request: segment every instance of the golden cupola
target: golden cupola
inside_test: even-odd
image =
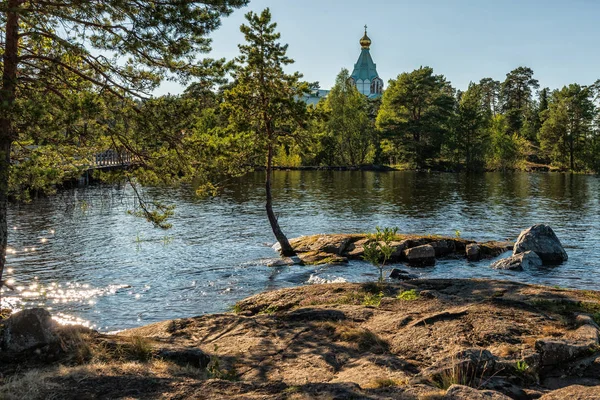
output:
[[[367,35],[367,27],[365,24],[365,31],[364,35],[360,40],[360,44],[362,48],[363,49],[369,49],[371,44],[371,40]]]

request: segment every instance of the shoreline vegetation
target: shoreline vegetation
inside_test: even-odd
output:
[[[110,335],[101,334],[82,327],[58,326],[50,320],[40,323],[53,334],[54,341],[15,353],[7,350],[0,352],[0,397],[4,399],[84,398],[153,398],[172,399],[195,398],[268,399],[493,399],[533,399],[596,398],[600,397],[598,323],[600,319],[600,292],[547,287],[506,281],[470,279],[416,279],[398,283],[331,284],[313,285],[262,293],[238,302],[232,312],[160,322]],[[6,337],[10,323],[10,319],[3,322],[1,333]],[[45,314],[39,310],[26,316],[31,319],[35,313],[42,322]]]

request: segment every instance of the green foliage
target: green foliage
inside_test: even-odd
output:
[[[308,84],[300,82],[301,77],[300,73],[287,74],[283,69],[294,62],[286,55],[288,46],[279,43],[280,35],[276,30],[277,24],[272,22],[269,8],[258,14],[250,11],[246,16],[247,23],[239,27],[247,42],[238,46],[241,54],[236,59],[237,65],[233,73],[234,83],[224,94],[222,109],[229,117],[229,129],[233,132],[247,132],[248,145],[259,158],[263,158],[266,169],[266,211],[274,235],[281,246],[281,255],[292,256],[295,252],[280,227],[273,209],[271,183],[274,153],[280,144],[285,144],[294,138],[298,125],[302,125],[306,117],[306,105],[300,100],[308,90]]]
[[[334,161],[335,165],[355,166],[372,162],[374,157],[374,148],[376,136],[374,125],[369,115],[369,104],[366,97],[358,92],[350,77],[348,69],[343,69],[336,78],[336,82],[323,105],[326,116],[325,129],[324,146],[331,153],[328,158]]]
[[[454,90],[450,84],[443,75],[434,75],[432,68],[422,67],[412,72],[400,74],[396,80],[390,80],[389,85],[383,96],[381,106],[377,118],[377,125],[385,138],[392,139],[396,145],[407,158],[401,161],[410,161],[420,168],[424,167],[427,160],[439,156],[442,145],[449,130],[450,119],[455,106]]]
[[[217,355],[214,354],[210,356],[210,361],[206,369],[210,378],[217,379],[221,379],[231,381],[237,381],[239,376],[238,372],[234,364],[229,370],[225,369],[221,366],[221,362]],[[213,351],[218,352],[218,346],[216,344]]]
[[[376,294],[369,293],[365,294],[361,304],[365,306],[370,306],[379,307],[381,300],[384,296],[384,292],[380,292]]]
[[[278,306],[274,305],[270,305],[259,311],[259,314],[264,314],[271,315],[277,312],[278,310]]]
[[[506,119],[503,115],[497,115],[491,119],[491,130],[490,134],[491,144],[487,157],[486,164],[489,169],[498,170],[510,170],[517,169],[524,160],[524,155],[527,144],[526,140],[522,138],[517,134],[508,134],[509,128],[507,124]]]
[[[166,221],[174,214],[175,205],[165,205],[159,202],[147,203],[140,201],[139,204],[139,210],[129,210],[128,213],[135,216],[145,218],[149,222],[150,222],[157,227],[164,229],[169,229],[173,225]]]
[[[379,269],[379,282],[384,282],[384,267],[391,257],[393,250],[391,243],[395,238],[398,228],[387,228],[381,229],[380,227],[376,227],[376,232],[368,235],[369,241],[364,246],[364,253],[363,258],[375,266]]]
[[[451,133],[446,145],[456,162],[465,166],[467,170],[481,170],[484,164],[485,155],[489,141],[489,126],[491,122],[492,115],[488,103],[490,101],[484,87],[471,83],[468,90],[460,95],[457,109],[453,119]]]
[[[500,97],[502,109],[506,117],[508,134],[512,135],[520,132],[526,119],[527,111],[532,107],[533,103],[532,97],[533,91],[539,87],[539,82],[533,78],[533,69],[526,67],[518,67],[506,75],[505,81],[501,84]]]
[[[413,301],[417,300],[421,297],[420,296],[416,291],[415,289],[409,289],[411,290],[406,290],[399,293],[397,297],[399,300],[408,301]]]
[[[518,360],[515,365],[515,369],[518,373],[523,374],[525,374],[529,369],[529,365],[523,360]]]
[[[575,83],[558,91],[553,92],[548,104],[548,108],[542,114],[545,120],[539,133],[539,137],[542,150],[551,160],[555,166],[573,171],[579,171],[593,168],[594,159],[597,155],[593,153],[595,143],[594,126],[593,126],[596,109],[593,98],[594,92],[591,87],[583,87]]]

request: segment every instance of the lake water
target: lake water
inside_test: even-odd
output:
[[[102,331],[114,331],[162,320],[226,311],[238,300],[265,290],[308,284],[320,278],[328,280],[343,279],[354,282],[377,279],[377,270],[367,263],[357,261],[337,266],[268,268],[265,263],[276,255],[270,247],[274,241],[264,210],[264,174],[255,173],[231,182],[219,198],[197,199],[187,188],[145,190],[147,197],[177,205],[172,229],[164,231],[126,213],[135,206],[132,190],[127,187],[90,186],[62,192],[55,196],[24,205],[10,205],[8,275],[20,287],[17,293],[4,291],[3,303],[15,308],[46,306],[65,321],[83,321]],[[290,237],[320,233],[351,233],[373,231],[376,226],[398,227],[402,233],[456,235],[481,241],[516,238],[521,230],[539,222],[552,225],[569,254],[569,261],[562,265],[521,272],[496,271],[489,268],[490,260],[475,263],[459,260],[439,261],[435,267],[410,270],[424,277],[486,277],[579,288],[597,289],[600,281],[600,180],[594,176],[558,174],[490,173],[476,175],[403,172],[277,171],[274,178],[274,204],[283,230]]]

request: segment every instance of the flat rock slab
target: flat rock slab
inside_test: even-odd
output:
[[[551,392],[540,397],[540,400],[566,400],[564,399],[573,400],[596,400],[600,399],[600,386],[590,386],[572,385],[567,387]]]
[[[511,398],[499,392],[490,390],[480,390],[467,386],[459,385],[455,384],[455,385],[450,386],[443,398],[443,400],[512,400]]]
[[[541,362],[542,366],[551,366],[562,365],[567,362],[577,358],[587,356],[594,352],[599,343],[598,330],[595,326],[586,324],[573,331],[567,331],[564,335],[562,339],[543,339],[536,341],[535,346],[536,350],[541,354]]]

